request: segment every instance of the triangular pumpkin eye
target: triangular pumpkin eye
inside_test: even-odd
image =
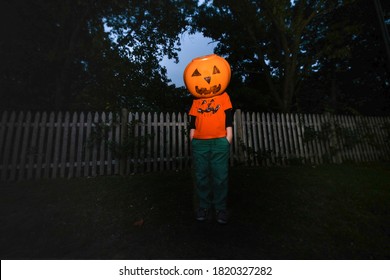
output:
[[[198,70],[199,69],[197,69],[193,72],[192,77],[197,76],[201,76],[201,75]]]
[[[215,65],[213,69],[213,74],[218,74],[221,72],[219,70]]]

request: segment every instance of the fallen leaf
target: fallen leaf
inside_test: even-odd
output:
[[[138,226],[139,227],[143,226],[144,222],[144,221],[142,218],[138,220],[133,223],[133,226]]]

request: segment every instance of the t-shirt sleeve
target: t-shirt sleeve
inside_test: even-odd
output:
[[[232,103],[231,103],[229,95],[227,93],[225,94],[224,95],[224,111],[229,110],[227,109],[232,109]]]
[[[226,110],[225,111],[225,127],[232,127],[233,125],[233,120],[232,109],[228,109]]]
[[[196,117],[191,115],[190,116],[190,129],[196,129]]]
[[[189,114],[190,116],[194,116],[196,117],[198,115],[196,103],[197,103],[196,100],[193,100],[192,105],[190,109]]]

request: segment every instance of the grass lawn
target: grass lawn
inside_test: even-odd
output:
[[[0,254],[1,259],[289,259],[390,259],[390,165],[385,164],[369,165],[349,165],[299,166],[267,168],[232,168],[229,201],[231,218],[228,225],[219,225],[213,220],[200,223],[193,219],[194,204],[193,185],[190,171],[157,173],[124,177],[115,176],[107,177],[50,180],[35,182],[3,183],[0,188],[0,223],[1,227]]]

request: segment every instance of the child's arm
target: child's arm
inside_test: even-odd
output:
[[[232,143],[233,136],[233,132],[232,128],[233,124],[233,120],[232,109],[229,109],[225,110],[226,121],[225,123],[227,135],[226,134],[226,138],[230,144],[231,143]]]
[[[233,135],[233,131],[231,126],[226,128],[227,135],[226,137],[229,143],[232,143]]]
[[[196,118],[195,116],[191,116],[190,114],[190,133],[189,138],[190,136],[190,141],[192,141],[195,131],[195,127],[196,129],[195,124]]]

